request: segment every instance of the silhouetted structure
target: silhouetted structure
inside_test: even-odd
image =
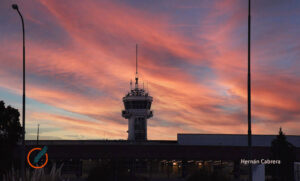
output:
[[[293,180],[294,176],[293,169],[294,162],[296,159],[295,151],[295,147],[289,141],[288,142],[286,137],[283,133],[281,128],[280,127],[279,133],[280,134],[275,137],[277,138],[272,141],[271,150],[273,159],[281,160],[282,164],[273,166],[272,174],[274,175],[274,179],[272,180],[279,180],[286,181]]]
[[[247,84],[248,88],[247,92],[248,102],[248,159],[251,160],[252,158],[252,142],[251,123],[251,57],[250,59],[251,51],[251,0],[248,0],[248,69]],[[250,172],[249,176],[249,180],[252,181],[252,166],[250,163],[249,168],[249,172]]]
[[[25,93],[25,74],[26,76],[25,69],[26,71],[25,66],[25,30],[23,17],[18,8],[18,5],[13,3],[12,8],[17,11],[21,19],[22,25],[23,44],[23,87],[22,104],[22,139],[23,149],[21,155],[22,153],[21,162],[21,170],[22,180],[24,181],[25,179],[25,143],[25,109],[26,111],[25,104],[26,106],[25,99],[26,101],[25,96],[26,98]]]
[[[133,90],[132,86],[132,82],[130,82],[131,86],[130,85],[131,89],[130,91],[123,99],[125,110],[122,111],[122,116],[127,119],[128,119],[128,140],[135,141],[143,141],[147,140],[147,119],[153,116],[153,112],[150,110],[153,99],[149,94],[149,93],[144,90],[144,88],[139,88],[138,79],[138,63],[137,54],[138,48],[136,44],[136,69],[135,86]]]
[[[68,168],[67,173],[74,173],[81,175],[86,166],[86,163],[92,163],[88,160],[93,160],[96,162],[99,160],[109,160],[115,162],[116,166],[120,165],[122,161],[126,161],[131,169],[138,167],[147,167],[149,172],[151,163],[155,162],[157,167],[161,164],[179,163],[181,170],[187,169],[196,164],[200,161],[202,163],[223,160],[220,162],[229,163],[234,166],[233,169],[237,170],[242,169],[247,169],[247,165],[240,164],[241,159],[247,158],[248,149],[247,140],[247,135],[227,134],[178,134],[177,140],[169,141],[158,140],[154,141],[149,140],[144,142],[133,142],[129,140],[40,140],[38,144],[48,146],[48,152],[50,162],[64,162],[63,173],[66,173],[66,168]],[[272,154],[270,147],[272,142],[276,137],[276,135],[252,135],[253,141],[252,150],[253,158],[258,159],[264,159],[271,158]],[[296,160],[300,162],[300,136],[287,136],[287,140],[295,146]],[[26,141],[27,151],[36,146],[36,140]],[[172,165],[164,165],[168,168],[175,167]],[[244,176],[248,173],[244,172]],[[184,168],[184,163],[186,163]]]

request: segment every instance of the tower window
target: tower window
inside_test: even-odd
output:
[[[150,106],[149,105],[147,101],[131,101],[129,102],[124,102],[125,109],[146,109]]]

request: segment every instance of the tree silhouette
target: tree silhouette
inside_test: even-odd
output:
[[[18,141],[21,137],[21,133],[22,131],[19,118],[20,114],[18,110],[10,106],[5,107],[5,103],[2,101],[0,101],[0,161],[1,159],[0,166],[0,174],[11,168],[13,163],[13,156],[14,150]]]
[[[295,157],[294,146],[286,140],[286,137],[282,131],[280,127],[279,134],[272,142],[271,149],[272,155],[272,159],[281,160],[281,164],[277,165],[274,165],[272,171],[273,180],[284,181],[292,181],[293,179],[293,162],[295,161]]]

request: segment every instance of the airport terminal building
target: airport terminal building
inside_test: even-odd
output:
[[[32,148],[47,145],[50,163],[64,163],[62,172],[66,175],[72,175],[75,177],[83,178],[87,177],[89,169],[98,163],[104,160],[110,160],[117,165],[123,165],[118,163],[126,161],[128,169],[134,170],[138,174],[143,174],[149,177],[176,178],[186,177],[191,171],[205,167],[210,170],[219,169],[229,169],[233,177],[235,176],[242,180],[243,177],[246,181],[247,170],[247,166],[240,162],[248,158],[247,135],[221,134],[178,134],[177,140],[173,141],[156,140],[152,140],[140,142],[127,140],[40,140],[38,146],[36,140],[26,140],[27,152]],[[271,159],[271,142],[277,135],[253,135],[252,158],[258,160],[264,159],[265,160]],[[300,136],[287,136],[287,140],[295,146],[296,156],[296,161],[300,162]],[[299,174],[300,168],[298,163],[295,169],[295,174]]]

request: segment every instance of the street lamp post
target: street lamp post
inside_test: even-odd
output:
[[[248,86],[248,123],[248,159],[251,160],[252,158],[252,141],[251,122],[251,63],[250,59],[251,49],[251,12],[251,0],[248,0],[248,78],[247,76],[248,80],[247,82]],[[253,165],[249,164],[249,181],[252,181],[252,166]]]
[[[24,22],[23,17],[18,8],[18,5],[13,3],[12,8],[17,11],[21,19],[22,24],[23,40],[23,88],[22,105],[22,145],[21,162],[21,171],[22,181],[24,181],[25,177],[25,33]]]

